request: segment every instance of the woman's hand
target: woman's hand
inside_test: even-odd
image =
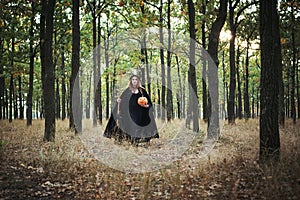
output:
[[[141,105],[142,107],[147,108],[149,107],[149,104],[145,104],[147,105]]]

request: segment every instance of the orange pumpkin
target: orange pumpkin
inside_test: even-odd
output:
[[[139,97],[138,100],[138,104],[142,106],[145,105],[149,104],[148,103],[148,101],[146,97]]]

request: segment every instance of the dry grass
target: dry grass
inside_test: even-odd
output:
[[[199,135],[189,148],[180,158],[164,168],[149,172],[140,173],[120,172],[109,167],[93,157],[91,152],[78,136],[68,130],[68,122],[57,121],[57,130],[55,142],[43,142],[43,121],[35,120],[32,127],[26,127],[26,122],[17,120],[10,124],[6,121],[0,121],[0,154],[2,163],[0,173],[0,197],[4,199],[21,198],[40,198],[51,199],[55,198],[74,199],[187,199],[300,199],[300,181],[300,139],[300,124],[294,125],[288,120],[285,128],[281,128],[281,160],[277,163],[262,164],[258,162],[259,142],[259,127],[258,120],[251,120],[247,122],[237,120],[236,125],[225,125],[220,139],[209,154],[204,156],[199,154],[203,145],[203,138],[204,130]],[[88,133],[85,138],[95,148],[100,144],[109,147],[116,146],[139,155],[148,153],[164,146],[167,152],[169,142],[174,135],[174,126],[181,122],[176,121],[172,124],[160,125],[161,139],[151,141],[150,147],[141,146],[135,147],[129,144],[119,145],[110,140],[100,140],[103,128],[93,129],[85,128]],[[8,186],[5,182],[14,183],[8,177],[17,175],[24,183],[20,182],[18,186]],[[205,130],[205,125],[201,122],[202,126]],[[29,182],[30,187],[24,184]]]

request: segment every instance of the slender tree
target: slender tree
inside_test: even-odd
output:
[[[30,23],[29,38],[30,36],[30,56],[29,54],[30,59],[30,63],[29,80],[29,88],[27,98],[27,112],[26,110],[27,126],[33,125],[32,124],[32,113],[33,101],[32,103],[33,95],[33,82],[34,74],[33,76],[34,70],[34,56],[35,58],[33,46],[34,34],[34,29],[33,31],[34,26],[35,18],[34,20],[35,14],[35,4],[33,0],[31,4],[32,13]]]
[[[190,44],[189,49],[189,65],[188,78],[190,86],[189,89],[189,111],[190,111],[192,115],[193,125],[193,131],[198,132],[199,130],[199,119],[198,121],[199,115],[198,99],[197,92],[197,86],[196,77],[195,64],[196,66],[195,57],[195,50],[196,40],[195,19],[195,9],[194,4],[192,0],[188,0],[189,23]]]
[[[211,57],[214,64],[212,64],[210,60],[208,67],[208,76],[209,98],[209,103],[208,107],[209,111],[208,119],[207,136],[208,138],[213,139],[218,138],[220,133],[218,112],[219,114],[218,98],[219,100],[218,91],[218,70],[217,68],[219,63],[218,58],[218,52],[219,38],[221,30],[224,25],[226,18],[227,14],[227,10],[228,0],[220,0],[219,11],[216,19],[213,23],[209,36],[208,48],[208,52]]]
[[[73,23],[72,30],[72,69],[70,83],[70,128],[75,129],[75,133],[77,134],[82,132],[82,111],[80,93],[80,87],[79,78],[78,76],[80,63],[79,62],[80,56],[79,51],[80,53],[80,35],[79,14],[79,0],[73,0],[73,5],[72,9],[73,13],[72,18],[72,25]]]

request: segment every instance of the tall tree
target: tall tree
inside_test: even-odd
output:
[[[206,77],[207,77],[206,73],[207,63],[206,55],[204,54],[203,62],[202,75],[202,95],[203,113],[203,117],[204,121],[207,121],[207,100],[207,82]],[[204,18],[202,22],[201,28],[202,42],[202,46],[205,50],[206,48],[206,33],[205,29],[206,23],[206,18]],[[202,13],[205,17],[206,13],[206,8],[207,0],[203,0],[202,3]]]
[[[5,107],[4,102],[5,94],[4,89],[5,91],[5,82],[3,66],[3,60],[2,62],[3,56],[3,48],[4,38],[3,40],[0,36],[0,120],[5,118],[5,111],[4,113],[5,109],[4,109]]]
[[[280,66],[282,61],[279,26],[279,18],[277,10],[277,0],[260,0],[260,9],[259,13],[260,19],[261,64],[260,95],[261,93],[260,100],[260,160],[265,160],[274,156],[278,158],[280,154],[280,142],[278,122],[278,112],[279,76]]]
[[[191,112],[193,121],[193,131],[198,132],[199,130],[199,119],[198,121],[199,116],[199,112],[197,90],[196,74],[195,67],[196,64],[195,59],[195,50],[196,40],[195,19],[195,9],[194,4],[192,0],[188,0],[188,4],[189,22],[190,45],[189,48],[189,63],[188,78],[190,86],[189,89],[189,111]]]
[[[70,83],[70,127],[71,129],[75,129],[75,133],[77,134],[82,132],[82,108],[80,97],[80,91],[79,74],[78,76],[80,63],[79,61],[80,59],[80,34],[79,13],[79,0],[73,0],[72,11],[73,12],[72,19],[72,25],[73,23],[72,30],[72,67]]]
[[[295,35],[295,19],[294,10],[294,6],[291,6],[291,11],[292,29],[292,35],[291,33],[292,41],[292,58],[291,75],[291,114],[293,121],[294,124],[296,124],[296,112],[295,95],[295,88],[296,90],[295,83],[296,63],[296,57],[297,51],[296,53]]]
[[[172,89],[171,70],[171,0],[168,0],[167,7],[167,23],[168,41],[167,60],[167,120],[169,121],[174,118],[173,109],[173,98]]]
[[[44,98],[45,116],[45,125],[44,140],[49,141],[55,141],[55,69],[53,61],[53,51],[52,47],[53,37],[53,20],[55,5],[55,0],[49,0],[45,3],[42,3],[42,6],[46,6],[42,10],[46,11],[45,22],[45,27],[44,38],[40,38],[45,41],[44,42],[43,55],[46,55],[42,63],[44,67],[44,81],[43,94]]]
[[[230,40],[230,78],[229,89],[228,110],[228,122],[231,124],[235,122],[235,110],[234,112],[235,104],[235,99],[236,81],[236,76],[235,57],[235,39],[236,35],[237,25],[234,20],[234,12],[240,0],[235,1],[233,4],[233,0],[229,0],[229,24],[232,36]]]
[[[29,80],[29,88],[27,98],[27,112],[26,110],[27,126],[33,125],[32,124],[32,113],[33,101],[32,103],[33,95],[33,81],[34,75],[33,77],[34,69],[34,56],[35,58],[33,46],[34,34],[34,29],[33,31],[34,26],[35,18],[34,20],[35,14],[35,4],[33,0],[31,4],[32,13],[30,23],[29,38],[30,36],[30,56],[29,54],[30,59],[30,63]]]
[[[164,50],[164,45],[163,26],[163,0],[160,0],[159,15],[160,13],[159,22],[159,27],[160,45],[160,57],[161,71],[162,83],[161,96],[159,100],[161,101],[161,119],[164,120],[165,120],[165,115],[166,115],[165,111],[166,97],[166,92],[165,73],[165,69]]]
[[[226,18],[227,14],[227,10],[228,0],[220,0],[219,11],[216,19],[213,23],[209,36],[208,48],[208,52],[212,59],[215,65],[209,62],[208,69],[208,75],[209,97],[209,101],[208,110],[209,108],[208,118],[207,137],[211,139],[218,138],[220,133],[219,123],[219,119],[218,112],[219,114],[218,98],[219,100],[218,91],[218,70],[217,68],[219,63],[218,58],[218,52],[219,38],[221,30],[224,25]]]

